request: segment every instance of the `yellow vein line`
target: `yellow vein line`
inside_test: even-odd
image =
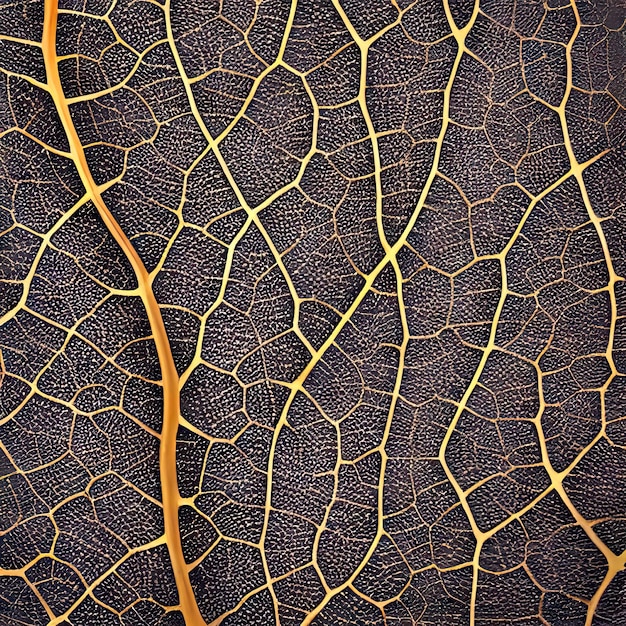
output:
[[[256,80],[253,89],[236,117],[218,139],[212,136],[198,110],[190,83],[178,51],[173,33],[171,22],[171,1],[167,0],[165,9],[167,36],[177,69],[182,80],[192,114],[219,163],[240,204],[260,232],[286,281],[294,304],[294,318],[293,327],[294,331],[307,347],[311,350],[310,344],[298,328],[299,308],[300,300],[282,259],[274,243],[269,236],[258,215],[260,209],[265,206],[274,196],[257,208],[252,209],[238,187],[218,146],[219,140],[225,136],[244,113],[262,79],[275,67],[281,64],[295,16],[297,0],[292,0],[283,38],[276,59]],[[279,624],[278,603],[272,584],[269,584],[269,591],[272,596],[275,619]],[[270,575],[265,552],[260,549],[265,577],[269,581]],[[227,284],[223,280],[221,294]],[[241,230],[241,236],[246,231]]]
[[[507,286],[507,277],[505,260],[511,248],[517,239],[524,225],[535,207],[543,198],[563,184],[571,176],[573,172],[569,171],[531,200],[515,231],[502,252],[492,257],[500,261],[502,277],[501,295],[495,312],[487,345],[484,349],[482,358],[466,391],[458,405],[455,414],[440,448],[439,459],[446,473],[458,496],[472,527],[473,532],[477,540],[477,544],[473,561],[474,575],[471,604],[470,624],[474,625],[474,614],[477,585],[478,560],[483,543],[498,530],[520,516],[520,512],[512,515],[493,529],[483,532],[479,530],[467,502],[467,494],[461,489],[448,466],[445,457],[451,436],[470,397],[479,380],[490,354],[496,349],[495,340],[499,319],[508,293]],[[582,170],[603,157],[607,152],[602,152],[580,166]],[[532,507],[540,499],[544,497],[545,492],[533,502]],[[549,490],[556,488],[554,479]],[[553,471],[551,478],[557,474]]]
[[[287,416],[292,403],[298,390],[303,389],[304,383],[315,366],[322,359],[324,354],[335,341],[341,331],[348,322],[371,288],[376,279],[387,265],[394,262],[399,251],[405,244],[407,238],[418,219],[438,170],[444,140],[450,120],[449,111],[451,92],[464,50],[464,41],[476,18],[478,11],[478,6],[476,5],[471,19],[463,29],[458,29],[452,20],[450,22],[453,33],[459,44],[459,48],[452,67],[449,80],[444,91],[443,117],[431,169],[415,209],[408,223],[400,237],[393,246],[389,247],[381,261],[366,279],[364,286],[351,305],[342,317],[331,334],[321,347],[313,356],[310,362],[292,385],[292,389],[275,431],[271,449],[268,471],[268,493],[266,499],[266,512],[271,508],[271,488],[274,456],[276,444],[281,430],[287,423]],[[302,621],[302,626],[308,626],[323,607],[319,605]],[[267,528],[267,513],[263,531]],[[328,599],[322,601],[325,606]],[[396,380],[396,387],[400,384]],[[362,566],[366,563],[365,559]]]
[[[565,144],[570,160],[571,168],[564,176],[533,199],[512,238],[500,255],[503,287],[500,300],[494,318],[489,341],[477,370],[459,406],[442,445],[440,457],[443,466],[460,498],[474,531],[477,541],[473,564],[474,571],[471,602],[470,624],[475,624],[475,609],[477,586],[478,561],[482,546],[488,537],[492,536],[493,530],[482,534],[476,526],[467,503],[466,495],[461,492],[445,461],[445,453],[451,435],[472,391],[476,385],[489,355],[495,347],[495,333],[506,295],[506,267],[504,260],[507,254],[534,206],[541,198],[561,184],[567,178],[574,176],[578,182],[591,220],[595,226],[601,241],[611,278],[609,283],[614,321],[616,314],[614,285],[617,279],[613,270],[607,245],[599,220],[591,208],[584,184],[582,173],[591,164],[606,154],[606,150],[586,163],[578,163],[574,156],[568,134],[565,113],[565,107],[571,91],[572,83],[571,48],[580,28],[580,22],[574,2],[577,26],[566,48],[568,63],[567,87],[559,107],[549,106],[559,114],[563,128]],[[548,457],[540,420],[543,407],[542,393],[540,393],[541,407],[535,421],[542,451],[543,461],[551,480],[551,489],[557,491],[578,523],[601,551],[609,563],[609,570],[605,579],[589,605],[586,626],[590,626],[594,611],[601,594],[617,571],[624,566],[624,558],[616,559],[599,539],[589,523],[580,515],[571,502],[562,485],[563,476],[571,470],[560,476],[553,468]],[[612,379],[616,371],[612,356],[608,356],[612,372]],[[613,320],[609,345],[611,345],[614,332]],[[540,388],[542,375],[538,371]]]
[[[137,277],[138,289],[146,310],[153,335],[162,375],[163,397],[163,423],[160,446],[160,475],[163,503],[165,535],[179,595],[181,610],[188,626],[204,626],[204,621],[200,614],[190,583],[182,550],[178,517],[179,495],[176,468],[176,441],[179,419],[178,377],[163,320],[151,286],[149,275],[138,254],[102,199],[101,193],[91,174],[80,139],[73,122],[63,90],[57,64],[56,43],[58,8],[57,0],[45,0],[42,45],[49,89],[66,132],[72,157],[87,193],[96,207],[101,218],[112,235],[125,253]]]
[[[571,4],[576,20],[576,26],[572,36],[566,47],[567,80],[565,94],[559,107],[551,107],[558,113],[572,173],[576,179],[590,220],[593,224],[601,244],[609,276],[608,287],[611,309],[611,318],[606,356],[611,370],[610,375],[600,391],[603,423],[603,430],[606,422],[605,397],[607,388],[618,372],[613,356],[613,348],[617,315],[617,303],[615,293],[615,284],[624,279],[616,274],[607,241],[600,220],[593,209],[586,187],[583,175],[584,165],[578,162],[572,147],[566,113],[566,107],[573,85],[573,71],[572,48],[582,26],[576,0],[572,0]],[[591,626],[598,605],[606,589],[616,574],[626,566],[626,552],[618,556],[612,553],[593,529],[592,524],[581,515],[575,507],[564,488],[561,477],[556,475],[548,460],[549,467],[555,475],[554,486],[577,522],[606,558],[608,565],[608,570],[604,579],[589,603],[585,626]],[[545,437],[542,429],[539,425],[540,439],[545,448]]]
[[[369,44],[362,40],[341,6],[338,0],[332,0],[334,6],[351,36],[360,50],[361,61],[360,85],[357,99],[368,130],[368,135],[371,141],[374,164],[374,173],[376,193],[376,221],[381,243],[385,252],[389,251],[389,244],[384,229],[384,224],[382,210],[382,203],[383,197],[382,184],[381,161],[377,135],[371,117],[367,103],[367,77]]]
[[[18,303],[4,315],[0,319],[0,326],[6,323],[16,315],[18,311],[24,307],[29,295],[33,278],[37,271],[39,263],[53,236],[89,199],[89,195],[85,195],[69,210],[61,216],[50,230],[43,237],[36,235],[42,239],[35,257],[32,262],[26,278],[22,281],[24,285],[22,295]]]

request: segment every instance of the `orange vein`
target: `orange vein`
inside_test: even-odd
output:
[[[86,160],[84,150],[73,122],[63,90],[57,64],[56,43],[58,8],[57,0],[45,0],[45,8],[42,47],[49,91],[53,99],[66,133],[70,147],[70,152],[87,194],[96,207],[101,218],[129,261],[137,277],[138,291],[146,310],[157,352],[162,376],[163,398],[163,422],[160,444],[160,473],[165,535],[179,596],[180,606],[187,626],[204,626],[204,621],[199,611],[190,583],[182,549],[178,516],[180,497],[177,481],[176,462],[176,442],[180,411],[178,387],[179,380],[166,331],[159,307],[153,292],[149,275],[136,250],[107,207],[93,178]]]

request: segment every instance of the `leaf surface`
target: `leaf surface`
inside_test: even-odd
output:
[[[626,218],[626,8],[620,0],[530,2],[447,0],[250,0],[192,3],[176,0],[5,0],[0,9],[0,620],[10,626],[204,626],[386,626],[431,625],[618,626],[625,622],[626,484],[624,295]]]

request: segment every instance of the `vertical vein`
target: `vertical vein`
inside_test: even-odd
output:
[[[256,208],[250,206],[233,177],[227,164],[219,148],[219,142],[229,133],[246,111],[264,77],[281,64],[294,20],[298,0],[291,0],[289,15],[276,59],[256,79],[254,85],[238,113],[221,135],[216,138],[211,134],[198,109],[189,78],[184,67],[176,44],[171,21],[171,0],[166,0],[165,8],[167,36],[178,72],[182,80],[192,114],[209,146],[216,158],[230,186],[248,217],[249,222],[254,223],[268,247],[276,264],[286,281],[294,306],[294,315],[293,330],[306,346],[310,345],[298,327],[300,299],[281,256],[260,219],[258,214],[262,207],[273,199],[273,195]],[[269,514],[269,505],[267,503],[260,543],[260,553],[264,573],[272,600],[274,615],[277,625],[279,621],[278,600],[272,584],[266,553],[264,549],[264,540],[267,530],[267,522]],[[274,450],[271,449],[269,462],[271,467]],[[225,290],[226,281],[221,283]],[[271,483],[267,490],[271,491]],[[219,618],[212,623],[218,622]]]
[[[603,435],[606,422],[605,398],[608,386],[618,373],[613,354],[613,349],[617,316],[617,304],[615,292],[615,284],[624,279],[616,274],[607,241],[601,223],[592,206],[583,176],[584,167],[576,158],[570,138],[566,110],[566,106],[573,87],[573,70],[572,47],[582,27],[581,20],[576,1],[572,0],[571,5],[576,21],[576,25],[572,36],[566,47],[566,90],[560,106],[555,109],[558,114],[564,138],[564,142],[570,163],[571,172],[577,181],[586,210],[600,242],[609,277],[607,288],[610,301],[611,314],[606,356],[611,373],[600,391]],[[616,574],[626,566],[626,551],[620,555],[615,555],[604,543],[593,529],[593,525],[580,514],[571,501],[562,483],[562,479],[557,481],[555,488],[582,529],[607,559],[608,569],[604,579],[589,602],[585,626],[591,626],[599,603],[606,589]],[[545,440],[542,430],[540,431],[541,439]]]
[[[376,537],[359,565],[346,582],[325,595],[324,599],[310,612],[301,625],[307,626],[313,622],[330,600],[352,583],[368,562],[383,534],[382,501],[386,460],[384,450],[390,430],[393,411],[399,397],[404,365],[404,358],[409,336],[404,309],[401,272],[397,260],[397,255],[404,245],[420,214],[438,171],[444,141],[450,121],[449,113],[451,97],[451,93],[465,48],[464,42],[476,19],[478,12],[478,1],[476,1],[471,19],[463,29],[458,28],[447,11],[448,18],[453,36],[457,42],[458,48],[444,93],[442,123],[437,139],[432,165],[416,206],[402,234],[393,245],[389,245],[382,229],[382,206],[378,207],[382,197],[377,198],[377,222],[385,252],[383,259],[366,278],[365,284],[362,289],[330,335],[313,357],[298,379],[294,382],[292,390],[275,431],[274,446],[281,428],[287,423],[287,414],[298,390],[302,389],[308,376],[327,350],[335,341],[341,331],[372,287],[376,279],[389,263],[394,270],[398,288],[398,302],[401,309],[401,319],[403,330],[403,341],[399,348],[400,364],[394,387],[392,407],[386,423],[383,439],[379,448],[383,461],[379,489],[378,513],[379,517]],[[361,41],[355,33],[339,2],[332,2],[357,43]],[[365,103],[366,121],[369,120],[368,131],[374,141],[375,135],[364,98],[365,84],[361,82],[360,105]],[[367,44],[359,43],[363,57],[367,52]],[[380,184],[377,182],[377,196],[382,193]],[[363,73],[360,80],[365,81]]]
[[[148,272],[134,247],[104,202],[88,166],[83,147],[73,122],[63,90],[58,69],[56,46],[58,11],[57,0],[44,0],[44,22],[42,46],[49,89],[67,136],[71,155],[89,198],[94,204],[104,224],[125,254],[137,277],[138,291],[146,310],[157,352],[162,376],[163,400],[163,422],[160,445],[160,473],[165,535],[179,596],[180,608],[188,626],[204,626],[204,621],[199,611],[190,583],[182,549],[178,516],[179,495],[176,466],[176,442],[180,409],[178,387],[178,376],[162,316],[152,288]]]

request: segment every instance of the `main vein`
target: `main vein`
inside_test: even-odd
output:
[[[201,626],[205,624],[197,605],[191,586],[182,550],[178,514],[180,498],[177,481],[176,460],[176,442],[180,410],[177,373],[163,319],[151,285],[150,277],[136,250],[106,205],[90,171],[81,142],[72,119],[68,103],[64,94],[58,69],[56,46],[58,11],[57,0],[45,0],[45,7],[42,46],[48,86],[68,139],[71,156],[85,188],[86,193],[95,206],[103,222],[126,256],[136,275],[138,283],[138,291],[146,310],[157,352],[162,376],[163,398],[163,422],[160,444],[160,469],[165,535],[179,596],[180,608],[188,626]]]

